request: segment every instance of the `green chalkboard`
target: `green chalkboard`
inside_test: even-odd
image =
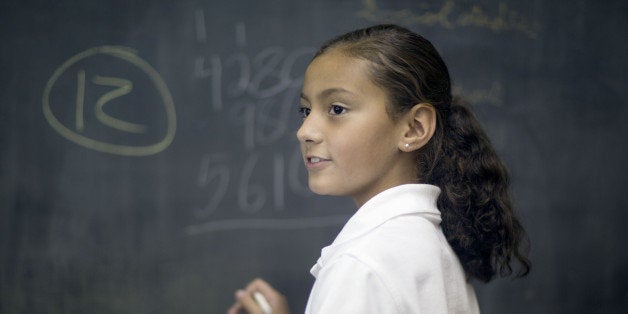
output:
[[[532,242],[533,273],[523,281],[498,280],[487,285],[477,284],[478,299],[484,313],[618,313],[628,305],[628,251],[625,246],[628,202],[625,197],[628,123],[627,69],[628,6],[625,1],[431,1],[333,0],[221,1],[187,0],[179,1],[1,1],[0,12],[0,313],[222,313],[233,303],[233,292],[256,276],[264,277],[288,296],[293,311],[302,312],[313,280],[309,273],[323,246],[329,244],[355,209],[349,199],[314,196],[308,189],[295,134],[300,121],[296,110],[303,72],[318,46],[331,37],[356,28],[379,23],[397,23],[424,35],[436,45],[450,66],[456,92],[468,100],[512,171],[515,200]]]

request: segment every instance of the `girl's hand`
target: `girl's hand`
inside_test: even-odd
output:
[[[227,313],[232,314],[246,313],[251,314],[264,314],[262,308],[258,305],[253,296],[253,292],[259,292],[266,298],[272,309],[272,314],[288,314],[290,313],[286,298],[266,282],[263,280],[258,278],[249,283],[244,290],[236,290],[235,295],[236,301]]]

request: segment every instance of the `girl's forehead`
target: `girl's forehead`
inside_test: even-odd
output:
[[[359,58],[348,56],[346,54],[335,52],[328,52],[314,59],[307,68],[304,79],[304,84],[315,82],[321,83],[349,85],[359,83],[365,83],[370,81],[369,65],[367,61]]]

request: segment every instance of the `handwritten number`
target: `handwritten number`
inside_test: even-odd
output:
[[[195,213],[198,218],[206,218],[215,212],[227,192],[230,179],[230,173],[228,167],[223,164],[213,165],[211,164],[227,158],[221,155],[205,155],[202,160],[199,175],[197,181],[197,185],[202,188],[204,188],[213,182],[217,183],[211,187],[215,188],[214,192],[210,197],[208,202],[203,209],[197,210]]]
[[[94,113],[98,121],[107,126],[118,130],[130,133],[145,133],[147,129],[146,125],[133,123],[120,119],[114,117],[106,113],[103,108],[108,103],[131,92],[133,88],[132,82],[126,79],[114,77],[93,76],[92,81],[95,85],[117,87],[99,97],[95,104]],[[76,108],[75,117],[75,127],[77,131],[82,132],[85,128],[84,107],[86,88],[86,73],[84,69],[80,69],[77,73]]]
[[[93,79],[93,83],[98,85],[116,87],[117,88],[101,96],[96,102],[95,111],[96,118],[102,123],[112,128],[131,133],[146,133],[146,125],[133,123],[115,118],[105,113],[103,107],[109,102],[117,98],[125,95],[131,92],[133,85],[131,81],[120,78],[96,76]]]
[[[84,129],[84,105],[85,83],[85,70],[82,69],[77,72],[77,85],[76,102],[75,125],[77,131],[82,132]]]
[[[259,211],[264,206],[266,199],[266,195],[263,188],[259,185],[253,185],[250,183],[253,171],[257,163],[259,158],[258,154],[252,154],[245,163],[242,170],[240,178],[240,183],[238,187],[238,203],[243,212],[254,213]]]

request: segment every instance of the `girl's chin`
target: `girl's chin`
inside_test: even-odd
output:
[[[322,188],[316,186],[310,185],[309,186],[309,190],[315,194],[324,196],[325,195],[331,195],[329,192]]]
[[[310,180],[308,185],[310,190],[314,193],[318,195],[331,196],[342,196],[337,189],[331,188],[331,185],[320,182],[312,182],[312,180]]]

